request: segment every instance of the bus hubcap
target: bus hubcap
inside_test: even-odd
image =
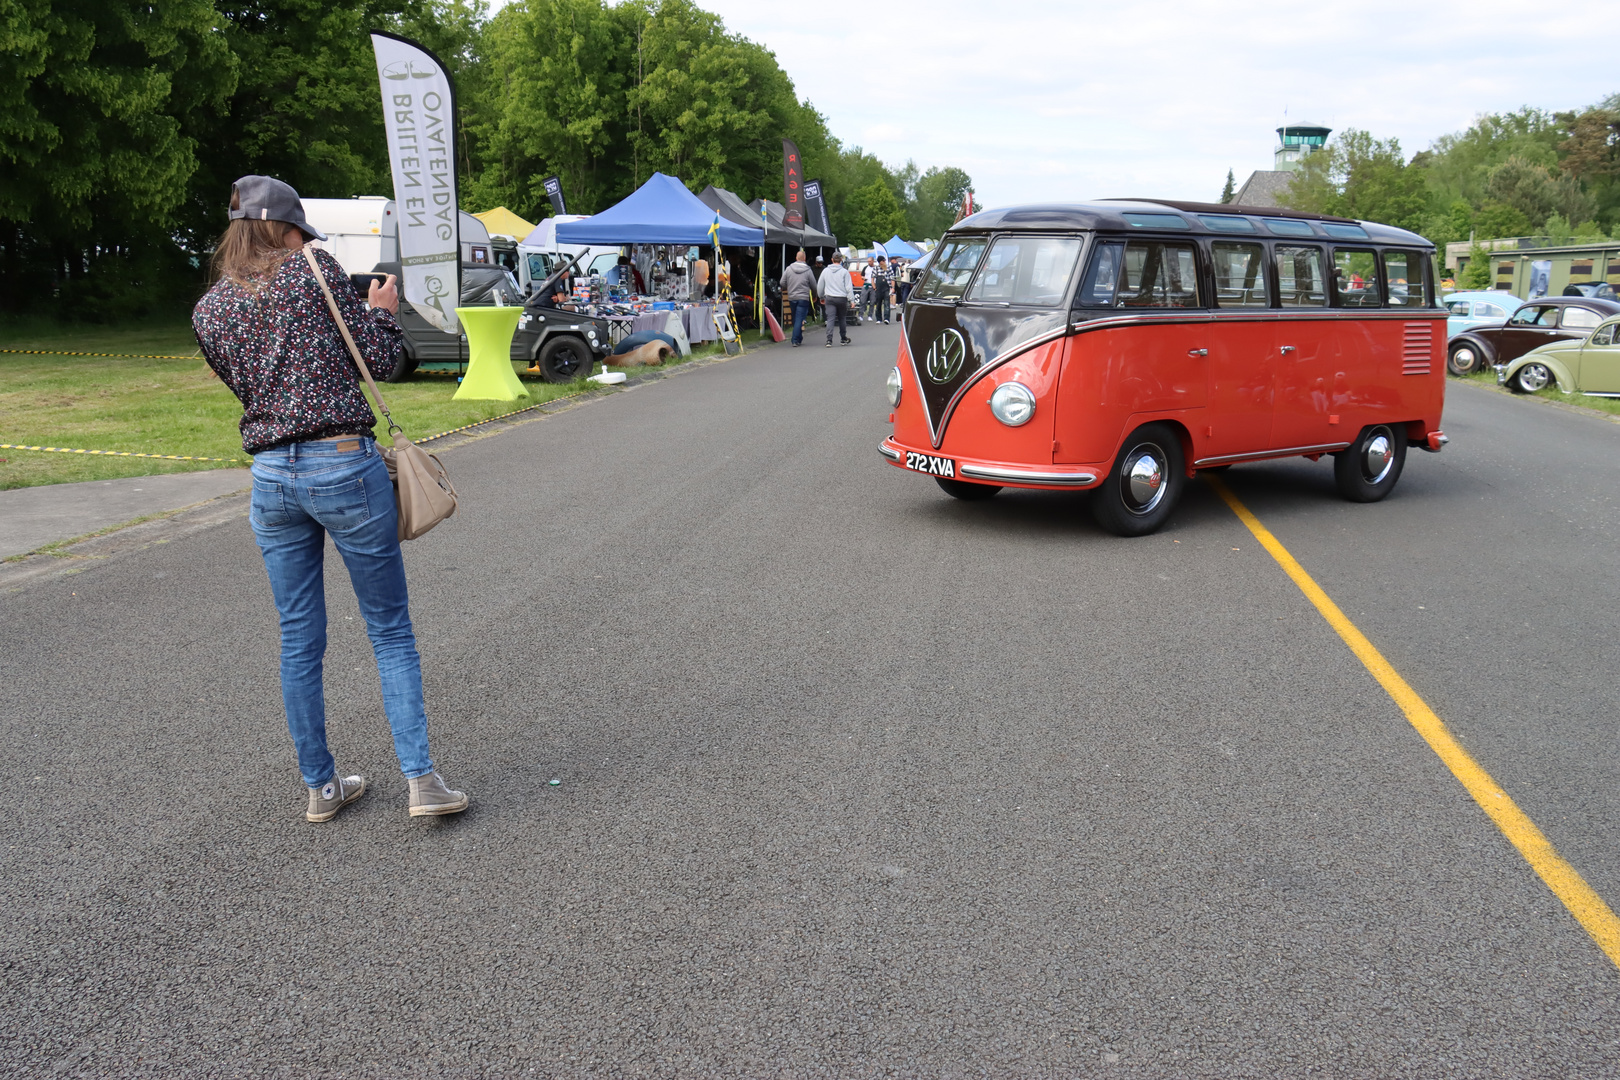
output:
[[[1134,450],[1125,467],[1127,505],[1135,513],[1147,513],[1154,509],[1163,497],[1165,489],[1163,464],[1159,458],[1156,447],[1146,446]]]
[[[1392,466],[1394,457],[1392,440],[1389,435],[1381,430],[1368,440],[1365,446],[1363,463],[1365,476],[1370,483],[1377,484],[1387,476]]]

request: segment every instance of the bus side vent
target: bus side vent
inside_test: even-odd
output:
[[[1433,358],[1433,325],[1428,322],[1410,322],[1405,325],[1403,349],[1403,375],[1425,375],[1431,373]]]

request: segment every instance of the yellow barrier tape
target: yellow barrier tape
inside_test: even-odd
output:
[[[102,456],[117,456],[152,459],[243,463],[247,459],[174,455],[68,448],[47,446],[0,443],[0,449],[63,453]]]
[[[104,353],[92,352],[77,352],[45,350],[0,349],[0,354],[42,355],[126,358],[181,359],[201,359],[200,353],[181,356],[176,355]]]

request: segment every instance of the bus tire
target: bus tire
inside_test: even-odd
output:
[[[965,501],[981,501],[991,498],[1001,490],[1001,486],[962,481],[943,477],[936,477],[936,482],[943,491],[954,498]]]
[[[591,349],[583,338],[570,334],[560,334],[549,339],[541,349],[537,361],[541,376],[546,381],[554,383],[567,383],[582,379],[591,374],[594,361]]]
[[[1342,496],[1349,501],[1367,503],[1381,501],[1395,488],[1403,469],[1407,446],[1404,431],[1397,425],[1371,425],[1363,430],[1351,446],[1335,455],[1334,467],[1336,484]]]
[[[1101,528],[1117,536],[1132,537],[1152,533],[1163,525],[1179,501],[1186,479],[1181,439],[1169,425],[1154,423],[1138,428],[1125,441],[1103,484],[1094,493],[1091,506],[1094,519]]]

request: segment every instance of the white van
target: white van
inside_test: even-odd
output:
[[[312,226],[326,235],[328,240],[315,242],[316,246],[330,251],[348,273],[368,272],[383,259],[384,225],[390,218],[393,203],[382,196],[360,196],[350,199],[301,199],[306,218]]]
[[[328,241],[315,244],[330,251],[349,274],[370,272],[380,262],[398,262],[397,222],[393,200],[378,196],[358,196],[351,199],[301,199],[306,218],[311,225],[327,235]],[[465,210],[459,213],[461,261],[465,263],[497,265],[497,245],[482,222]]]

